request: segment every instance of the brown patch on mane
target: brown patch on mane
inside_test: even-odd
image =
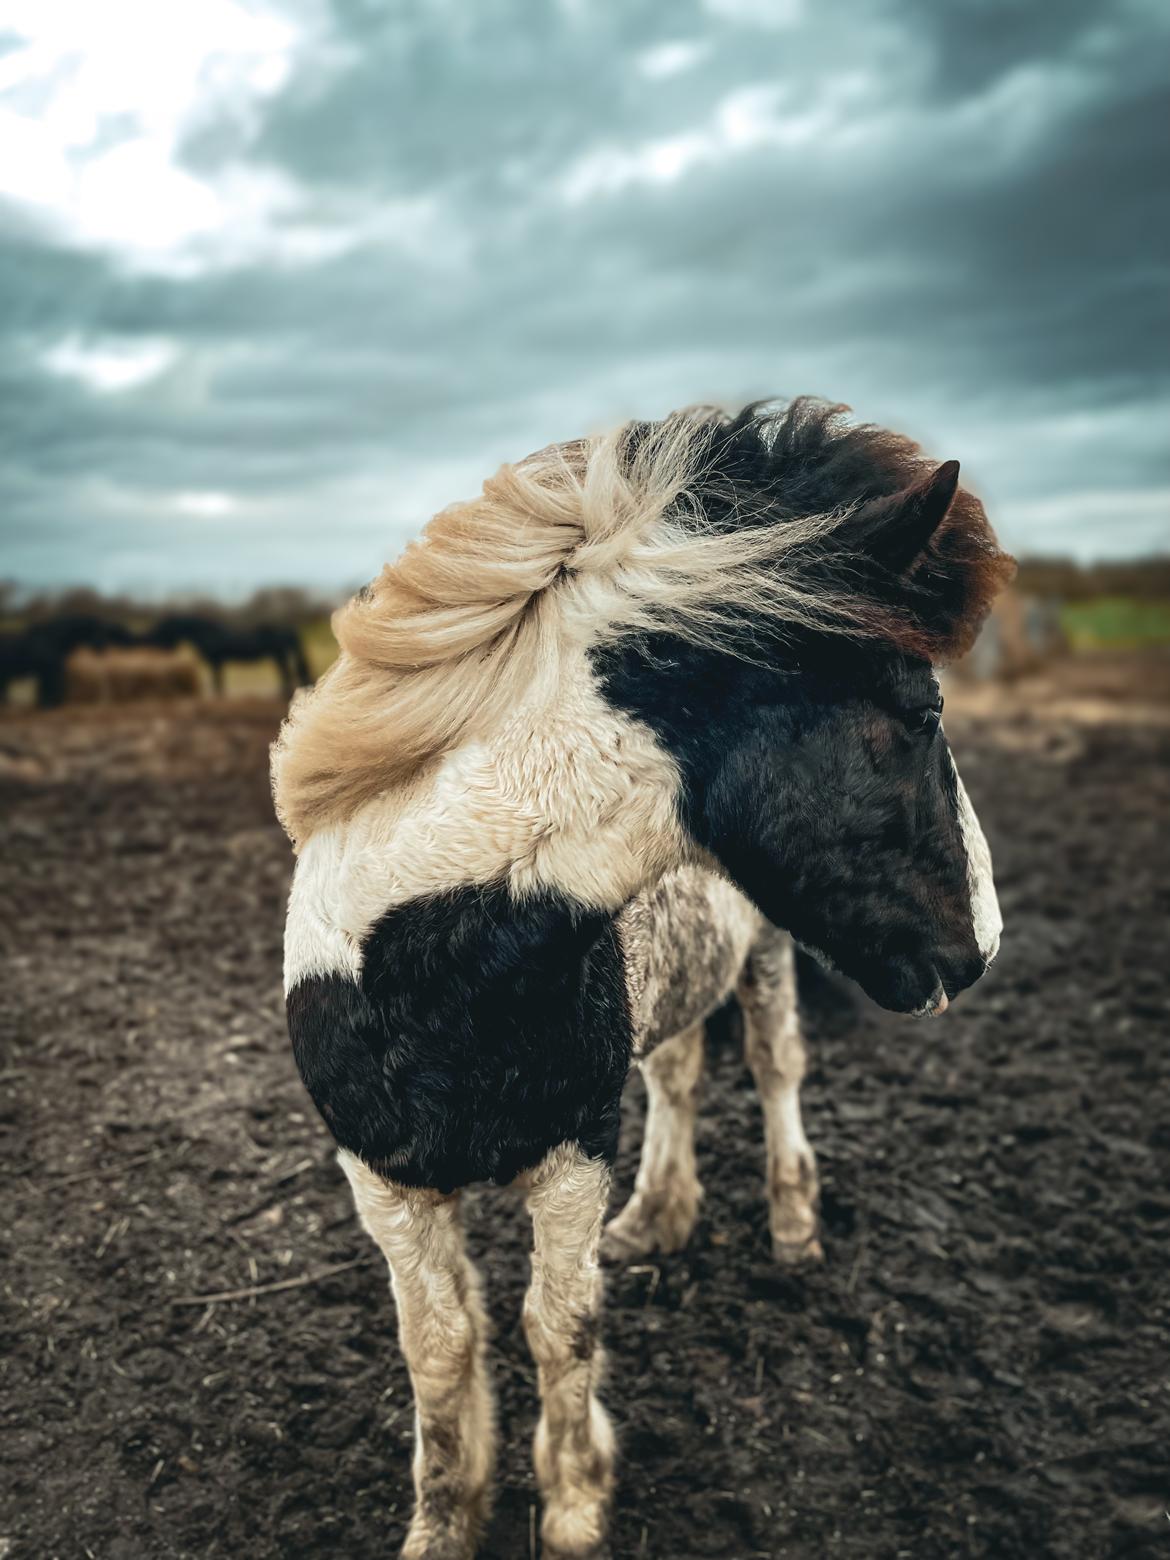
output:
[[[781,524],[811,514],[839,512],[844,518],[809,565],[822,590],[857,598],[867,631],[910,653],[942,664],[969,651],[995,598],[1015,575],[1015,559],[1001,550],[980,499],[960,486],[924,552],[907,568],[891,561],[898,509],[935,474],[937,467],[910,438],[872,424],[850,423],[846,406],[803,396],[780,408],[757,404],[713,428],[709,476],[700,497],[708,514],[732,525],[746,506],[753,523]],[[755,500],[745,506],[745,492]]]
[[[980,499],[961,488],[920,562],[906,580],[913,590],[909,598],[909,610],[921,629],[922,654],[941,664],[956,659],[970,651],[997,595],[1012,581],[1016,572],[1016,559],[1000,549]]]

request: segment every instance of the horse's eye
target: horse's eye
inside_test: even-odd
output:
[[[906,718],[909,729],[926,734],[932,734],[938,729],[943,709],[943,697],[940,691],[931,704],[919,707],[909,712]]]

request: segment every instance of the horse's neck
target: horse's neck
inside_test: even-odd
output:
[[[491,736],[468,742],[412,781],[369,804],[347,822],[315,833],[302,850],[290,905],[290,938],[314,944],[292,960],[318,968],[361,968],[361,944],[379,919],[392,909],[471,885],[503,884],[517,896],[549,892],[589,908],[615,910],[688,854],[676,811],[678,770],[645,728],[607,705],[587,675],[564,677],[555,700],[541,708],[521,708]]]

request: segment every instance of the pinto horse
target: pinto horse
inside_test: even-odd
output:
[[[650,1115],[635,1194],[604,1235],[614,1255],[674,1249],[687,1239],[699,1202],[692,1129],[703,1020],[734,991],[745,1010],[747,1056],[763,1098],[771,1233],[780,1261],[818,1257],[816,1168],[798,1108],[804,1056],[797,1020],[792,939],[856,980],[881,1004],[902,1014],[939,1014],[995,957],[1001,926],[986,843],[950,756],[932,664],[964,650],[1011,566],[952,462],[935,467],[905,438],[845,420],[844,409],[805,399],[781,409],[699,410],[546,449],[500,471],[474,501],[441,512],[408,551],[338,615],[339,662],[295,703],[272,755],[277,809],[299,852],[285,934],[287,1009],[295,1061],[337,1144],[362,1222],[387,1259],[416,1404],[415,1509],[403,1552],[409,1560],[470,1558],[490,1502],[494,1438],[483,1303],[460,1227],[460,1189],[477,1180],[518,1186],[526,1196],[535,1239],[524,1317],[543,1401],[535,1443],[545,1557],[602,1556],[614,1476],[614,1438],[599,1399],[600,1254],[624,1081],[636,1061],[647,1076]]]

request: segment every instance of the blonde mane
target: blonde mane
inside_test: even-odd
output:
[[[553,695],[566,654],[632,631],[668,630],[689,640],[718,646],[746,620],[784,627],[854,633],[875,632],[873,605],[859,593],[812,576],[851,508],[767,523],[765,494],[756,512],[741,513],[751,494],[720,476],[713,464],[713,438],[727,418],[705,409],[542,450],[492,476],[478,498],[442,510],[374,583],[334,614],[340,657],[312,690],[297,697],[273,749],[272,773],[277,815],[298,846],[318,827],[345,817],[469,738],[488,731],[522,701]],[[715,526],[707,512],[714,494],[738,523]]]

